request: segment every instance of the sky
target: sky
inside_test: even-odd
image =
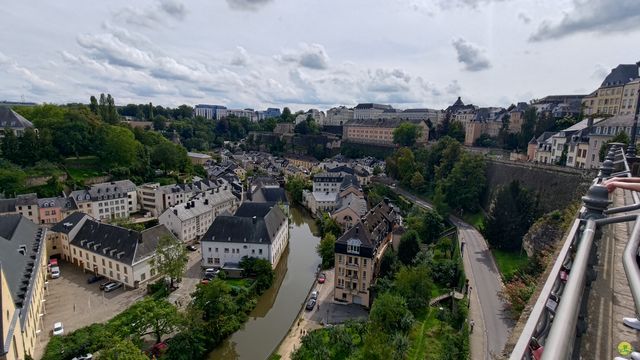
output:
[[[398,108],[445,108],[461,96],[463,101],[481,106],[503,106],[555,94],[587,94],[596,89],[613,66],[640,61],[640,55],[633,45],[640,43],[640,0],[179,0],[93,1],[79,0],[3,1],[0,13],[0,100],[56,103],[87,102],[91,94],[112,93],[118,105],[145,103],[167,106],[206,104],[221,104],[233,108],[289,107],[293,110],[326,109],[338,105],[353,106],[360,102],[386,103]]]

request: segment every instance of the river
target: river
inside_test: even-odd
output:
[[[267,359],[276,348],[288,332],[306,298],[314,280],[317,267],[321,263],[315,249],[320,239],[312,233],[316,231],[315,221],[302,209],[291,206],[290,240],[288,248],[276,269],[276,277],[273,286],[260,297],[256,307],[249,315],[249,319],[241,329],[236,332],[209,354],[208,359],[213,360],[228,360],[241,359],[256,360]]]

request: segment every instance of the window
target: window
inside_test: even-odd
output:
[[[259,255],[262,255],[263,251],[262,249],[259,249]]]
[[[365,280],[366,280],[366,271],[363,271],[362,279]]]
[[[120,271],[119,264],[116,263],[116,270],[119,271]]]
[[[124,268],[123,266],[124,274],[125,274],[129,273],[128,272],[126,265]]]
[[[225,248],[224,251],[224,253],[229,253],[229,248]]]
[[[144,273],[142,273],[140,277],[140,280],[143,281],[146,279],[146,274]]]
[[[109,277],[113,278],[113,272],[111,269],[109,272],[109,275],[110,273]]]
[[[209,257],[208,259],[207,257],[207,263],[209,264],[213,264],[213,258]]]
[[[109,261],[109,268],[112,269],[112,263],[113,262]]]
[[[342,264],[342,259],[343,261],[342,256],[343,255],[338,255],[338,263],[341,264]]]
[[[214,263],[215,265],[219,265],[220,263],[220,259],[218,258],[214,258]]]

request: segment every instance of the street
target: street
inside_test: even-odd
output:
[[[469,313],[469,320],[473,320],[475,324],[473,333],[471,335],[471,359],[492,359],[492,355],[500,355],[514,324],[505,309],[505,304],[499,294],[504,285],[494,259],[489,250],[486,241],[475,228],[454,216],[450,216],[450,220],[458,229],[460,242],[465,241],[463,257],[464,269],[472,290],[470,291],[471,305]],[[431,204],[399,188],[390,187],[395,191],[423,208],[432,209]]]

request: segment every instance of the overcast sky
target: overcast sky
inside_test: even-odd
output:
[[[484,106],[503,106],[552,94],[588,93],[597,88],[609,70],[619,64],[640,61],[640,0],[217,0],[41,1],[7,1],[0,8],[0,100],[65,103],[87,102],[90,95],[110,92],[120,106],[130,102],[172,106],[203,103],[262,109],[268,106],[325,109],[342,104],[351,106],[361,102],[389,103],[400,108],[418,107],[445,108],[461,95],[464,102]]]

